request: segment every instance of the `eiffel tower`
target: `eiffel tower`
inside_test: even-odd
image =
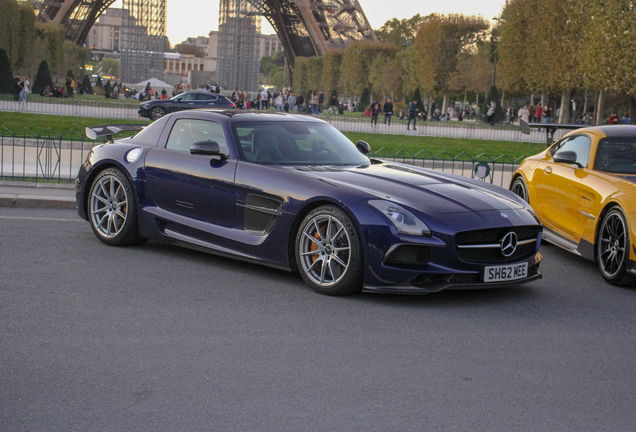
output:
[[[324,54],[329,48],[344,47],[355,41],[363,40],[378,41],[360,5],[358,0],[221,0],[221,2],[238,2],[249,3],[252,14],[264,16],[276,31],[281,41],[288,62],[292,65],[295,58],[299,56],[309,57]],[[30,0],[35,7],[38,18],[43,21],[64,24],[66,32],[66,38],[80,45],[84,44],[89,31],[99,17],[116,0]]]

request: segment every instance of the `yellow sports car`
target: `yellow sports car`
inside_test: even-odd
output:
[[[552,243],[576,254],[597,262],[603,276],[608,282],[618,285],[630,285],[636,281],[636,126],[622,125],[587,127],[576,125],[564,125],[529,123],[522,122],[523,133],[529,133],[529,127],[548,128],[547,132],[549,141],[557,128],[576,129],[568,133],[542,153],[525,159],[511,177],[510,190],[528,202],[544,225],[543,238]]]

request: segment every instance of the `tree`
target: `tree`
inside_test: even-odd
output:
[[[381,28],[375,32],[380,41],[390,43],[400,48],[405,47],[413,43],[418,30],[425,18],[418,13],[411,18],[399,20],[395,18],[385,22]]]
[[[0,48],[0,93],[13,93],[13,75],[9,64],[9,60],[5,50]]]
[[[95,87],[102,88],[103,88],[103,84],[102,81],[101,76],[98,75],[95,83]]]
[[[358,95],[370,87],[370,83],[369,79],[370,75],[371,65],[376,56],[380,55],[387,56],[394,58],[397,52],[397,48],[395,45],[379,42],[359,41],[351,44],[345,51],[342,62],[340,86],[344,92],[350,95]]]
[[[120,65],[120,61],[112,58],[104,58],[101,63],[101,70],[102,74],[110,76],[119,77]]]
[[[586,82],[597,89],[609,89],[626,95],[630,101],[631,123],[636,125],[636,77],[634,73],[636,69],[636,38],[636,7],[631,0],[616,0],[610,1],[593,0],[586,3],[589,19],[588,25],[584,29],[581,43],[583,72]],[[602,111],[597,114],[602,117]]]
[[[424,108],[420,90],[421,89],[417,88],[416,89],[413,95],[409,101],[409,102],[416,101],[416,108],[420,110],[420,112],[423,112]]]
[[[40,94],[48,85],[53,89],[53,84],[48,64],[46,60],[42,60],[39,65],[35,80],[33,84],[32,89],[33,93]]]
[[[94,94],[93,88],[92,87],[90,77],[87,75],[89,74],[85,74],[82,81],[82,84],[86,93],[91,95]]]
[[[395,58],[379,55],[372,61],[371,70],[369,78],[370,86],[373,92],[374,99],[378,99],[379,95],[383,98],[389,97],[393,97],[394,92],[401,94],[400,87],[402,83],[402,75],[400,66]]]
[[[475,16],[466,16],[459,14],[443,15],[433,14],[426,17],[417,34],[414,46],[415,54],[417,61],[418,81],[421,87],[428,93],[444,95],[444,104],[442,110],[446,109],[450,84],[450,78],[457,70],[457,66],[462,53],[475,51],[477,42],[483,40],[489,27],[488,23],[484,18]]]
[[[68,70],[66,74],[66,77],[72,77],[70,78],[75,79],[74,75],[72,70]]]
[[[322,81],[324,88],[326,94],[330,92],[341,90],[339,85],[340,81],[341,70],[344,51],[340,49],[331,49],[323,56]]]
[[[499,94],[498,90],[496,86],[491,86],[488,94],[488,98],[484,102],[482,108],[481,113],[485,115],[488,111],[492,101],[496,102],[496,106],[494,114],[494,122],[497,123],[501,122],[504,118],[503,109],[499,102]]]

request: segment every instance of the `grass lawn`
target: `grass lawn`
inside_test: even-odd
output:
[[[454,138],[426,137],[401,135],[390,135],[354,132],[344,132],[346,136],[354,142],[361,140],[367,141],[371,145],[372,151],[377,151],[384,147],[378,156],[388,157],[404,149],[399,156],[410,157],[423,150],[419,157],[430,157],[444,153],[438,157],[452,158],[464,152],[468,154],[463,159],[474,157],[484,153],[494,158],[504,155],[513,160],[526,156],[533,155],[545,150],[545,145],[514,142]],[[11,134],[31,136],[36,135],[77,139],[85,136],[85,127],[103,124],[132,123],[142,123],[149,124],[148,120],[122,120],[91,118],[22,113],[0,112],[0,134],[7,135]]]
[[[395,135],[352,132],[342,132],[353,142],[360,140],[368,142],[371,146],[372,152],[381,151],[376,155],[387,157],[400,151],[400,157],[413,157],[416,153],[421,152],[419,156],[429,158],[433,156],[452,158],[463,152],[468,154],[460,159],[465,159],[484,154],[494,158],[504,155],[514,160],[536,154],[546,149],[545,144],[541,144],[472,139],[417,136]]]
[[[26,97],[28,102],[64,103],[69,104],[87,102],[103,105],[108,104],[123,104],[137,106],[140,104],[139,100],[133,99],[108,99],[101,95],[81,95],[77,94],[72,98],[61,98],[43,97],[38,94],[30,94]],[[2,94],[0,97],[1,100],[8,100],[13,101],[13,94]]]
[[[146,119],[137,121],[133,120],[106,119],[36,114],[5,112],[0,112],[0,134],[8,135],[12,132],[17,135],[26,135],[28,136],[37,135],[78,139],[80,135],[85,138],[85,127],[106,124],[133,123],[140,123],[149,124],[150,122]]]

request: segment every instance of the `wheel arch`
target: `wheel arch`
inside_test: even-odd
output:
[[[330,198],[323,197],[306,203],[297,213],[291,228],[289,238],[288,251],[290,266],[295,274],[298,270],[295,255],[295,247],[296,237],[301,223],[307,215],[313,210],[324,205],[332,205],[338,208],[347,214],[354,222],[354,227],[362,244],[363,239],[359,227],[359,222],[355,215],[341,202]],[[365,254],[365,249],[363,246],[362,249],[363,268],[366,261]]]
[[[596,223],[594,233],[594,257],[595,261],[598,261],[597,252],[597,243],[600,227],[606,214],[613,208],[619,208],[625,217],[626,215],[625,211],[619,202],[613,201],[609,201],[611,202],[607,202],[599,214]],[[628,222],[627,217],[626,220]]]
[[[101,164],[96,167],[91,171],[86,180],[86,186],[83,194],[82,201],[84,205],[87,210],[87,218],[88,216],[89,201],[90,191],[91,191],[93,182],[98,175],[105,170],[112,168],[116,169],[123,173],[128,180],[131,184],[131,188],[133,192],[135,201],[138,208],[139,204],[139,200],[135,189],[133,180],[128,170],[116,162],[114,161],[109,161]]]

